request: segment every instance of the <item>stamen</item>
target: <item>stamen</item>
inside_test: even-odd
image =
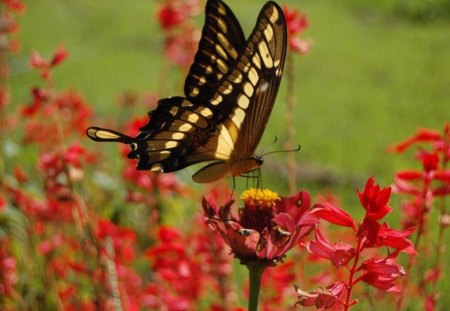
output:
[[[261,208],[270,208],[274,207],[276,203],[280,198],[278,194],[268,189],[259,189],[251,188],[241,193],[241,199],[244,203],[245,206],[257,206]]]

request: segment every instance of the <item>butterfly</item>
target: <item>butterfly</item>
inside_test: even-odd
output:
[[[160,99],[155,110],[149,112],[149,120],[136,137],[131,137],[117,131],[95,127],[87,128],[87,135],[94,141],[127,143],[131,149],[128,157],[138,160],[137,169],[164,172],[172,172],[200,162],[211,162],[193,175],[193,181],[200,183],[209,183],[230,175],[239,176],[262,166],[263,159],[254,153],[264,131],[274,104],[282,76],[285,61],[287,36],[285,17],[281,8],[272,1],[266,3],[259,13],[255,27],[247,40],[237,19],[225,3],[219,0],[208,0],[205,11],[206,15],[198,50],[185,82],[184,89],[185,97],[179,96]]]

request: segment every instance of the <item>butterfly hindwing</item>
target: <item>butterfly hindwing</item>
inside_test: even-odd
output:
[[[173,97],[160,100],[158,106],[151,114],[149,123],[142,127],[139,134],[130,145],[132,149],[128,156],[139,159],[137,169],[171,172],[199,162],[214,160],[228,160],[232,152],[232,145],[231,138],[220,134],[219,120],[227,118],[219,112],[213,112],[208,103],[201,105],[195,105],[188,99],[181,97]],[[220,137],[219,141],[211,138]]]

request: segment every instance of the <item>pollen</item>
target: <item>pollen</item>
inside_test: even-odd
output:
[[[257,206],[261,208],[270,208],[274,207],[276,203],[280,198],[278,194],[268,189],[259,189],[251,188],[241,193],[241,199],[244,203],[245,206]]]

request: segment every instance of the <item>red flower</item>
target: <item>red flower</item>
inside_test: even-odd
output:
[[[57,47],[57,49],[51,59],[52,60],[48,60],[44,58],[36,51],[32,51],[29,62],[32,68],[40,70],[41,76],[44,80],[49,80],[51,77],[51,69],[59,64],[68,57],[69,53],[63,46]]]
[[[292,51],[300,54],[304,54],[308,53],[312,45],[312,41],[308,39],[305,40],[295,36],[305,31],[309,24],[306,16],[296,9],[291,9],[285,5],[283,9],[286,20],[288,33],[289,47]]]
[[[384,291],[389,292],[398,292],[399,288],[393,283],[397,278],[406,274],[402,266],[396,263],[394,258],[372,258],[363,262],[358,270],[365,270],[364,274],[360,278],[362,281]]]
[[[163,30],[168,30],[181,24],[187,17],[184,11],[180,8],[175,7],[168,4],[165,4],[159,8],[157,14],[159,23]]]
[[[182,67],[189,67],[193,61],[198,47],[198,43],[200,39],[200,31],[192,25],[186,23],[176,34],[172,34],[166,37],[165,42],[165,55],[170,63]]]
[[[391,193],[391,188],[389,187],[381,189],[379,185],[374,185],[374,178],[370,177],[367,182],[363,193],[358,191],[358,195],[361,203],[366,210],[366,217],[372,218],[376,220],[380,220],[388,213],[393,209],[386,205],[389,201]]]
[[[241,198],[244,202],[244,207],[239,210],[239,218],[233,217],[230,211],[232,202],[218,209],[215,203],[204,197],[202,203],[207,222],[214,230],[218,232],[235,255],[244,263],[248,261],[259,261],[273,266],[284,256],[287,251],[298,243],[317,224],[317,219],[308,211],[310,207],[310,198],[308,192],[300,192],[295,196],[287,198],[281,198],[275,193],[269,190],[250,189],[241,194]]]
[[[388,147],[388,151],[401,153],[405,151],[414,144],[424,142],[437,142],[442,140],[441,133],[438,131],[433,130],[429,129],[422,128],[418,130],[417,130],[416,134],[409,138],[401,142],[394,145],[392,145]]]
[[[425,311],[432,311],[436,310],[436,298],[432,296],[427,296],[425,300]]]
[[[299,295],[296,305],[298,304],[304,306],[314,306],[318,309],[323,310],[327,310],[331,308],[338,302],[341,295],[344,291],[346,287],[345,283],[340,281],[334,283],[329,286],[324,290],[323,289],[314,291],[306,292],[296,287],[296,290]]]
[[[5,297],[13,297],[18,294],[14,291],[14,287],[18,281],[17,269],[16,264],[16,260],[13,256],[9,254],[9,249],[11,249],[10,243],[8,239],[2,238],[0,240],[0,296]]]
[[[97,238],[102,241],[108,239],[112,239],[116,261],[122,263],[126,263],[130,262],[134,259],[135,255],[135,250],[134,252],[136,237],[136,233],[131,229],[115,225],[111,221],[104,219],[100,219],[97,226],[96,233]]]
[[[316,204],[311,212],[312,213],[319,217],[337,225],[349,227],[353,228],[356,232],[356,225],[354,221],[350,215],[344,210],[328,202],[323,198],[321,197],[322,204]]]
[[[0,212],[5,210],[7,205],[6,201],[2,195],[0,193]]]
[[[370,218],[366,218],[360,228],[360,232],[363,232],[366,238],[365,243],[364,242],[365,247],[376,247],[385,246],[394,248],[398,251],[406,253],[410,255],[417,255],[416,251],[411,241],[406,238],[413,233],[415,229],[412,228],[402,231],[389,228],[387,224],[379,224],[374,220]]]
[[[346,265],[355,255],[355,249],[349,245],[344,243],[338,243],[332,244],[328,241],[319,228],[316,228],[315,233],[315,241],[305,243],[306,249],[311,253],[330,260],[334,266],[338,267]]]
[[[295,35],[299,32],[302,32],[306,30],[309,24],[306,15],[302,14],[298,9],[291,9],[286,5],[283,6],[283,10],[285,17],[287,26],[288,34],[291,35]]]
[[[60,64],[61,63],[69,56],[69,52],[62,46],[58,47],[52,58],[52,59],[50,62],[50,67],[53,67]]]
[[[14,11],[21,13],[24,11],[26,7],[24,3],[23,3],[19,0],[2,0],[1,2],[6,5],[9,10]]]
[[[190,233],[182,235],[178,229],[165,226],[159,228],[156,238],[156,243],[146,251],[145,255],[150,261],[151,267],[154,274],[152,278],[156,284],[149,284],[145,290],[143,306],[153,309],[181,310],[195,310],[194,306],[199,300],[201,294],[205,288],[210,296],[220,281],[221,295],[227,294],[223,276],[229,274],[230,269],[226,254],[224,245],[214,244],[203,223],[193,228],[200,228],[205,230],[195,234]]]
[[[157,15],[158,20],[161,27],[164,31],[168,31],[182,24],[186,19],[199,13],[200,11],[200,1],[196,0],[166,0],[166,2],[158,8]]]

